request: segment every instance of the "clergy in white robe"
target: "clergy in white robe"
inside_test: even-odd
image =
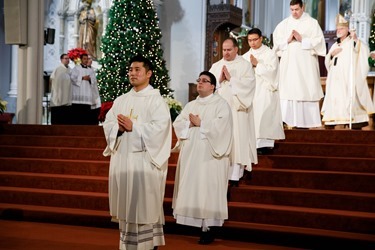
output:
[[[369,53],[369,49],[366,44],[359,40],[354,32],[349,33],[349,23],[339,14],[336,19],[338,41],[332,45],[326,57],[325,62],[328,73],[326,83],[326,92],[322,108],[323,121],[325,125],[352,124],[360,123],[358,128],[366,126],[369,120],[369,114],[375,113],[375,109],[371,97],[367,81],[367,77],[369,69],[368,61]]]
[[[274,48],[280,58],[280,66],[279,87],[281,103],[282,117],[283,121],[290,127],[308,128],[321,126],[321,122],[319,102],[323,95],[320,79],[318,56],[325,56],[326,52],[326,48],[323,33],[317,21],[304,12],[303,4],[302,0],[291,0],[290,5],[291,15],[279,23],[273,32]]]
[[[129,92],[116,98],[112,107],[108,112],[103,127],[107,143],[107,146],[103,154],[110,157],[109,184],[109,199],[110,211],[113,221],[119,222],[120,236],[120,249],[150,249],[165,244],[163,229],[164,219],[163,204],[168,162],[171,149],[171,138],[172,128],[169,110],[158,89],[154,89],[149,83],[152,72],[152,66],[149,60],[141,56],[135,56],[130,62],[130,68],[128,73],[129,79],[133,87]]]
[[[88,55],[88,63],[87,65],[90,71],[90,75],[92,92],[92,102],[91,109],[90,124],[95,125],[97,125],[99,121],[99,117],[101,105],[101,101],[98,88],[96,74],[96,70],[92,65],[92,60],[93,62],[91,55]]]
[[[81,64],[75,66],[72,71],[71,75],[72,85],[72,114],[73,124],[80,125],[92,125],[91,118],[91,107],[96,104],[93,98],[93,88],[92,84],[96,83],[96,79],[93,79],[92,70],[87,66],[88,60],[88,55],[84,53],[81,57]]]
[[[278,77],[279,61],[274,51],[262,43],[263,38],[260,29],[254,28],[248,32],[247,38],[250,48],[243,56],[244,59],[250,62],[254,71],[256,79],[256,85],[254,98],[253,102],[254,114],[255,132],[257,140],[257,145],[258,153],[267,153],[269,148],[273,148],[275,140],[285,139],[283,124],[281,116],[280,101],[278,89]]]
[[[219,94],[214,94],[216,82],[215,76],[211,73],[207,71],[202,71],[197,81],[197,91],[199,95],[195,100],[188,103],[173,123],[178,142],[175,148],[180,150],[175,179],[173,199],[173,214],[178,224],[193,226],[202,228],[203,232],[199,241],[200,244],[208,244],[213,242],[212,227],[222,226],[224,222],[228,217],[227,199],[228,177],[228,173],[230,162],[229,156],[231,151],[233,127],[231,109],[226,101]]]
[[[70,115],[70,110],[72,102],[72,86],[70,77],[71,71],[68,65],[69,63],[69,59],[68,55],[64,53],[60,57],[61,64],[53,71],[50,77],[51,85],[51,98],[50,102],[51,110],[51,124],[70,124],[69,119]]]
[[[238,49],[237,41],[233,38],[228,38],[223,43],[223,58],[219,61],[213,64],[209,71],[214,74],[218,82],[217,87],[218,94],[222,96],[228,103],[232,110],[233,122],[233,133],[234,137],[231,158],[233,164],[230,168],[229,175],[230,184],[237,186],[239,180],[244,174],[244,169],[252,171],[252,164],[257,164],[256,140],[254,123],[253,106],[252,106],[255,90],[255,78],[254,73],[249,62],[245,60],[242,56],[237,55]]]

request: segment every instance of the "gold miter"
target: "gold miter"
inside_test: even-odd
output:
[[[336,17],[336,27],[340,26],[345,27],[349,27],[349,22],[340,14],[339,13]]]

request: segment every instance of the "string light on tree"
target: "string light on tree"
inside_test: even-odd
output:
[[[371,28],[370,32],[369,41],[369,47],[370,51],[375,51],[375,11],[373,11],[372,16]],[[369,60],[369,66],[371,67],[375,67],[375,60],[370,57],[369,56],[368,62]]]
[[[106,28],[106,32],[102,39],[101,51],[105,56],[99,61],[102,66],[98,71],[98,84],[103,103],[107,102],[111,102],[119,96],[127,92],[132,88],[127,77],[128,67],[129,60],[134,56],[139,54],[148,58],[154,64],[153,76],[151,80],[153,87],[160,89],[161,95],[173,98],[172,90],[167,86],[170,80],[163,55],[163,51],[160,42],[161,36],[161,32],[158,25],[159,21],[151,0],[134,1],[130,0],[113,0],[111,8],[109,12],[109,22]]]

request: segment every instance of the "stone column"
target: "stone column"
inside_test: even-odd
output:
[[[12,45],[12,49],[11,66],[11,76],[10,91],[8,92],[8,96],[11,97],[17,97],[17,92],[18,78],[17,74],[18,56],[18,45]]]
[[[371,19],[371,15],[373,0],[352,0],[352,13],[353,13],[352,17],[352,21],[357,34],[358,38],[362,40],[363,42],[368,43],[368,39],[370,32]]]
[[[17,122],[20,124],[41,124],[42,118],[42,106],[44,82],[43,81],[43,57],[44,35],[44,0],[34,0],[32,3],[28,4],[27,11],[27,33],[28,31],[27,45],[23,46],[20,46],[18,53],[18,82],[17,113]]]

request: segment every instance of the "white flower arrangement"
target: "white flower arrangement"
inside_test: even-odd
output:
[[[173,109],[179,112],[182,110],[182,106],[181,102],[180,102],[173,98],[169,96],[165,97],[164,98],[165,102],[167,103],[170,109]]]
[[[2,114],[6,109],[6,107],[8,103],[7,101],[3,100],[0,98],[0,114]]]
[[[164,99],[168,106],[170,110],[172,121],[176,120],[175,119],[180,113],[182,109],[182,103],[178,101],[170,96],[164,96]]]

